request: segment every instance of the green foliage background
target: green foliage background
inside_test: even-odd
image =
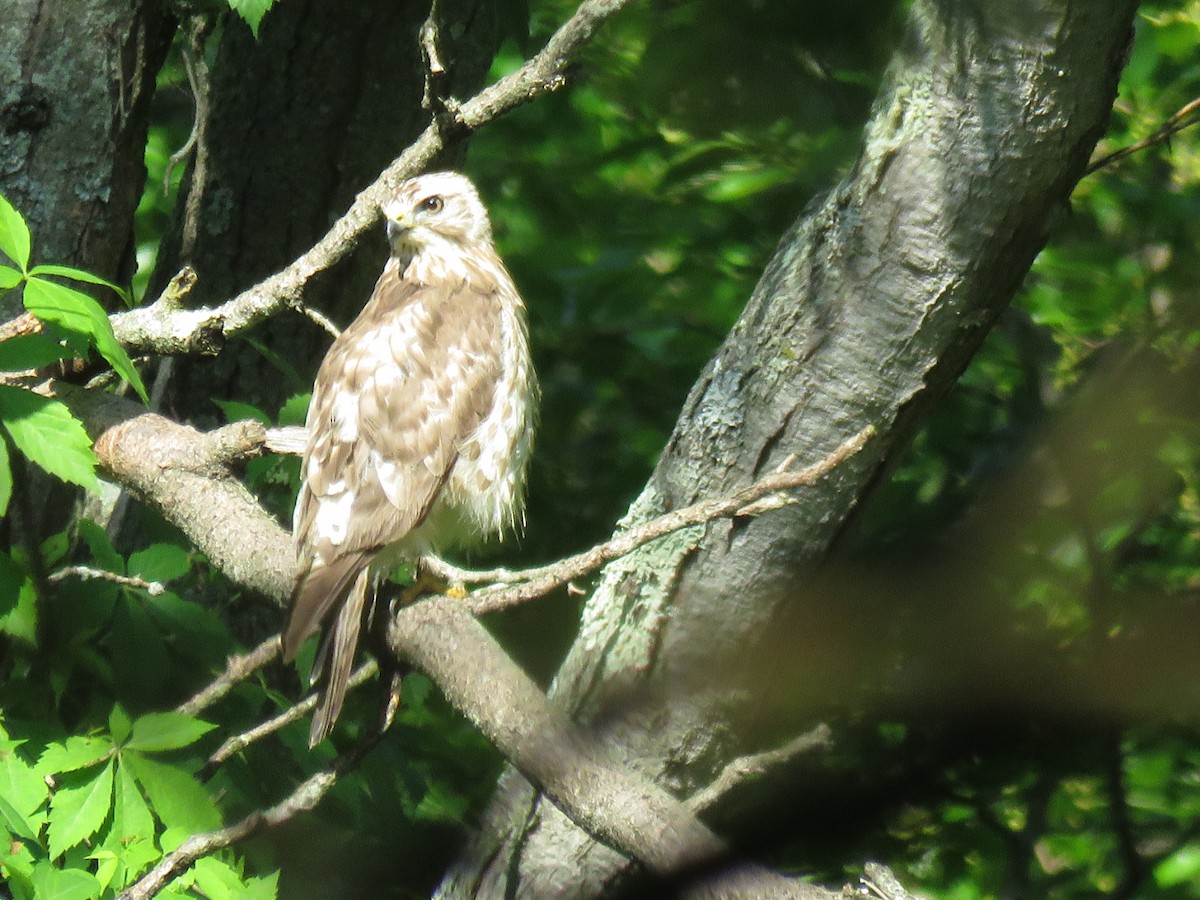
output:
[[[1200,744],[1195,650],[1200,621],[1200,411],[1198,407],[1200,128],[1084,178],[1013,307],[862,516],[838,570],[855,584],[892,587],[871,616],[886,618],[885,640],[839,695],[824,698],[812,718],[834,718],[852,738],[817,765],[798,795],[847,810],[822,837],[805,831],[801,818],[771,817],[770,861],[834,881],[852,877],[855,862],[879,857],[934,897],[1200,896]],[[610,24],[584,58],[578,84],[498,121],[473,138],[466,167],[489,200],[501,248],[530,307],[534,349],[545,390],[526,536],[492,552],[507,563],[548,559],[604,537],[647,479],[694,377],[733,323],[778,239],[802,207],[849,169],[902,12],[895,3],[829,4],[711,0],[636,6]],[[293,703],[300,689],[293,675],[273,669],[242,685],[201,720],[168,712],[273,625],[170,527],[135,508],[136,541],[118,544],[85,518],[52,535],[20,535],[6,522],[0,565],[0,829],[0,865],[10,897],[109,898],[188,835],[271,804],[333,757],[329,743],[308,752],[303,722],[215,767],[205,761],[222,739]],[[426,896],[486,799],[502,761],[420,676],[410,677],[394,731],[318,810],[240,848],[209,857],[171,885],[169,895],[217,897],[324,896]],[[1145,3],[1105,149],[1134,143],[1200,94],[1200,2]],[[140,295],[175,198],[159,186],[189,127],[179,61],[161,73],[159,113],[147,146],[148,185],[138,217]],[[944,695],[952,675],[921,674],[948,633],[979,658],[1022,656],[1001,674],[1020,687],[1024,662],[1045,679],[1047,699],[1017,705],[1005,691],[931,709],[922,688]],[[571,637],[578,601],[559,595],[502,617],[494,626],[532,671],[548,680]],[[507,8],[528,25],[529,39],[507,41],[491,74],[510,72],[574,7],[563,0]],[[265,458],[249,465],[246,478],[271,509],[286,519],[298,480],[295,460]],[[276,359],[298,393],[280,409],[263,409],[254,394],[215,399],[226,417],[302,422],[305,375]],[[375,697],[353,696],[334,741],[343,747],[375,717]],[[22,442],[13,407],[0,396],[14,468],[55,459]],[[97,326],[41,352],[65,356],[94,346],[130,378]],[[67,564],[86,564],[167,588],[47,576]],[[1089,682],[1106,702],[1081,710],[1056,705],[1053,685]],[[236,4],[257,29],[266,4]],[[1144,671],[1175,673],[1174,681],[1143,680]]]

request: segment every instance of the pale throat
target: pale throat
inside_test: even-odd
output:
[[[392,258],[397,265],[402,276],[426,283],[450,273],[464,277],[468,271],[467,262],[469,254],[461,244],[438,234],[426,231],[421,240],[411,240],[397,241],[392,248]]]

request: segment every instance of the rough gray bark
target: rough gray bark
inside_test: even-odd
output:
[[[694,388],[654,476],[629,516],[635,522],[701,498],[729,493],[796,453],[798,466],[819,459],[867,424],[876,426],[878,438],[820,486],[800,494],[796,504],[747,522],[724,521],[673,535],[609,566],[585,609],[581,632],[555,683],[555,694],[623,763],[685,797],[703,788],[732,759],[802,725],[779,683],[803,681],[805,660],[787,643],[832,614],[807,590],[806,576],[828,553],[863,499],[928,409],[955,379],[1019,284],[1045,239],[1049,218],[1065,203],[1107,121],[1131,28],[1134,0],[1097,5],[1021,0],[1000,4],[924,0],[913,5],[905,47],[897,53],[867,130],[862,154],[852,174],[786,234],[741,318]],[[611,896],[629,873],[629,861],[578,829],[515,772],[504,776],[477,838],[442,884],[442,897]],[[814,663],[808,681],[822,675]]]
[[[33,230],[35,261],[74,265],[118,282],[127,281],[134,263],[132,221],[144,180],[143,156],[147,129],[147,106],[175,25],[155,0],[7,0],[0,10],[0,146],[0,190],[25,215]],[[9,298],[8,316],[15,311]]]
[[[430,113],[421,106],[426,71],[417,35],[429,12],[429,3],[397,3],[392,0],[346,3],[335,0],[290,0],[279,4],[264,18],[257,42],[242,22],[230,19],[222,32],[212,68],[210,110],[205,136],[207,174],[198,206],[198,226],[190,248],[184,238],[183,204],[161,254],[154,285],[162,287],[185,262],[200,276],[188,304],[219,304],[287,265],[313,245],[331,224],[331,211],[343,210],[427,124]],[[213,361],[180,364],[174,387],[183,414],[214,414],[208,397],[246,396],[275,405],[297,387],[284,383],[257,352],[239,342]],[[454,0],[438,4],[449,91],[468,97],[483,81],[497,44],[495,24],[484,2]],[[304,299],[344,326],[356,315],[381,266],[385,245],[381,231],[371,234],[351,259],[306,285]],[[266,325],[257,337],[303,369],[323,351],[330,338],[306,320],[288,315]]]

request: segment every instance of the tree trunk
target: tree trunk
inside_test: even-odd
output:
[[[818,461],[868,424],[877,430],[868,447],[790,505],[754,519],[723,521],[670,536],[606,568],[584,612],[580,634],[554,684],[554,695],[626,764],[683,796],[693,796],[738,755],[763,749],[812,722],[794,689],[816,696],[838,653],[822,646],[822,620],[854,611],[827,608],[809,578],[931,406],[956,378],[1020,283],[1044,241],[1050,216],[1064,204],[1105,128],[1131,31],[1135,0],[1096,5],[1020,0],[999,4],[918,0],[867,129],[862,154],[850,176],[787,232],[739,321],[695,385],[652,479],[629,513],[633,523],[706,497],[726,495],[795,455],[796,467]],[[631,863],[572,824],[519,775],[509,772],[503,777],[478,836],[443,882],[440,896],[605,896],[619,889]]]
[[[128,281],[134,267],[133,218],[143,187],[148,104],[175,25],[155,0],[5,0],[0,17],[0,174],[0,189],[28,220],[34,237],[34,261],[77,266],[119,283]],[[10,297],[4,315],[16,313]]]

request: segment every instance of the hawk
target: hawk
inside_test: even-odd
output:
[[[398,563],[478,542],[523,523],[525,471],[531,448],[538,389],[529,354],[524,304],[494,247],[489,217],[472,183],[461,174],[445,172],[411,178],[382,207],[392,252],[368,302],[356,320],[334,342],[319,368],[307,421],[309,433],[293,524],[300,570],[282,643],[285,661],[291,661],[304,641],[319,629],[323,632],[313,670],[313,683],[322,682],[309,738],[313,747],[328,735],[341,709],[360,633],[373,611],[376,586]]]

